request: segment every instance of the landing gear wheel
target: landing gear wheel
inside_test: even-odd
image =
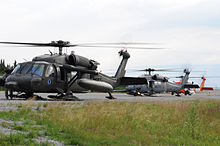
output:
[[[9,96],[12,101],[13,97],[13,91],[10,89],[5,88],[5,96],[8,101],[9,98]]]
[[[14,91],[10,90],[10,94],[9,94],[11,101],[13,98],[13,92]]]
[[[175,95],[178,97],[180,97],[180,94]]]
[[[187,89],[185,92],[185,95],[188,95],[189,93],[189,91]]]
[[[112,99],[110,100],[116,99],[115,96],[114,98],[110,92],[108,92],[109,96],[105,97],[108,99]]]
[[[73,95],[72,91],[67,91],[65,95],[63,97],[64,100],[67,101],[80,101],[82,100],[77,97]]]
[[[5,88],[5,96],[8,101],[8,90],[9,89]]]

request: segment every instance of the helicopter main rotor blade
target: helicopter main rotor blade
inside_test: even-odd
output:
[[[21,45],[27,45],[40,46],[50,46],[50,43],[30,43],[16,42],[0,42],[2,44],[8,44]]]
[[[151,43],[137,42],[114,42],[110,43],[89,43],[75,44],[79,46],[84,45],[90,45],[88,46],[92,45],[90,46],[97,45],[152,45],[163,44],[161,43]]]
[[[66,41],[58,40],[60,41],[52,41],[49,43],[36,43],[18,42],[0,42],[0,44],[4,44],[21,45],[27,45],[31,47],[49,47],[60,47],[58,48],[67,47],[86,47],[103,48],[116,48],[133,49],[166,49],[164,48],[155,48],[151,47],[131,46],[121,46],[124,45],[140,45],[155,44],[153,43],[133,43],[129,42],[119,43],[90,43],[74,44],[70,44],[70,42]]]
[[[40,46],[38,47],[70,47],[70,44],[67,40],[67,42],[60,40],[58,41],[52,41],[49,43],[33,43],[19,42],[0,42],[0,44],[6,44],[21,45],[36,46],[36,47]],[[74,47],[78,45],[76,45],[71,45],[71,47]]]
[[[66,41],[58,40],[60,41],[52,41],[49,43],[34,43],[18,42],[0,42],[0,44],[4,44],[21,45],[26,45],[32,47],[58,47],[59,49],[59,55],[62,55],[62,51],[63,47],[85,47],[102,48],[114,48],[131,49],[146,49],[151,50],[160,49],[164,49],[166,48],[161,48],[145,47],[129,46],[122,46],[121,43],[116,44],[112,43],[94,43],[94,46],[92,43],[76,44],[70,44],[70,42]],[[141,44],[142,43],[135,43],[137,44]],[[126,43],[128,44],[132,44],[132,43]]]
[[[204,78],[202,77],[209,78],[220,78],[220,76],[189,76],[189,78]],[[185,76],[169,76],[169,78],[183,78]]]
[[[148,69],[136,70],[137,71],[144,71],[148,72],[151,71],[149,72],[156,71],[169,72],[180,72],[180,70],[174,69],[160,69],[146,68]]]
[[[103,45],[147,45],[160,44],[158,43],[150,43],[136,42],[130,43],[132,42],[124,42],[108,43],[90,43],[74,44],[70,44],[69,42],[65,44],[68,46],[66,47],[74,47],[78,46],[85,47],[103,47]],[[59,43],[62,44],[60,43],[64,44],[65,43],[64,41],[53,41],[50,43],[34,43],[18,42],[0,42],[0,43],[5,44],[11,44],[26,45],[41,46],[54,46],[55,44],[55,42],[57,42],[59,45]],[[111,47],[116,47],[114,46],[108,46]]]
[[[116,48],[131,49],[147,49],[151,50],[158,49],[167,49],[165,48],[159,48],[147,47],[143,47],[129,46],[111,46],[97,45],[68,45],[71,47],[77,47],[75,46],[80,47],[87,47],[102,48]]]
[[[193,76],[188,78],[201,78],[203,77],[208,78],[220,78],[220,76]]]

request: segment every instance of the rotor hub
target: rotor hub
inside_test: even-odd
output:
[[[51,41],[51,46],[58,47],[69,47],[70,43],[71,42],[65,41],[60,40],[58,41]]]
[[[51,43],[51,46],[58,47],[59,47],[59,55],[62,55],[62,48],[65,47],[70,47],[70,42],[66,41],[59,40],[57,41],[51,41],[50,45]]]

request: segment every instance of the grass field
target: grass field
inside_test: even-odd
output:
[[[220,101],[211,100],[209,101],[184,101],[150,102],[82,102],[65,102],[39,103],[37,105],[31,102],[26,104],[19,104],[16,111],[0,112],[0,119],[9,120],[14,122],[9,124],[7,122],[2,124],[3,127],[9,127],[20,132],[16,134],[4,135],[0,133],[0,145],[52,145],[47,141],[45,141],[40,143],[33,139],[40,137],[46,137],[63,143],[69,145],[220,145]]]

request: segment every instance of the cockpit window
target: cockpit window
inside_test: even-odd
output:
[[[51,65],[50,64],[47,68],[46,72],[45,73],[45,77],[53,77],[55,72],[54,67]]]
[[[25,63],[27,64],[23,64],[23,65],[20,72],[21,74],[25,74],[29,71],[32,66],[32,64],[30,63]]]
[[[22,65],[20,64],[18,64],[14,69],[12,72],[12,74],[17,73],[20,71]]]
[[[23,74],[27,73],[27,71],[31,68],[32,64],[30,63],[21,63],[23,64],[18,64],[13,71],[12,74],[16,73]]]
[[[43,75],[45,65],[44,64],[32,63],[21,63],[23,64],[18,64],[15,68],[12,73],[13,74],[17,73],[18,74],[33,74],[41,76]]]
[[[42,64],[33,64],[32,68],[28,71],[28,74],[33,74],[41,76],[43,75],[44,67],[46,65]]]

